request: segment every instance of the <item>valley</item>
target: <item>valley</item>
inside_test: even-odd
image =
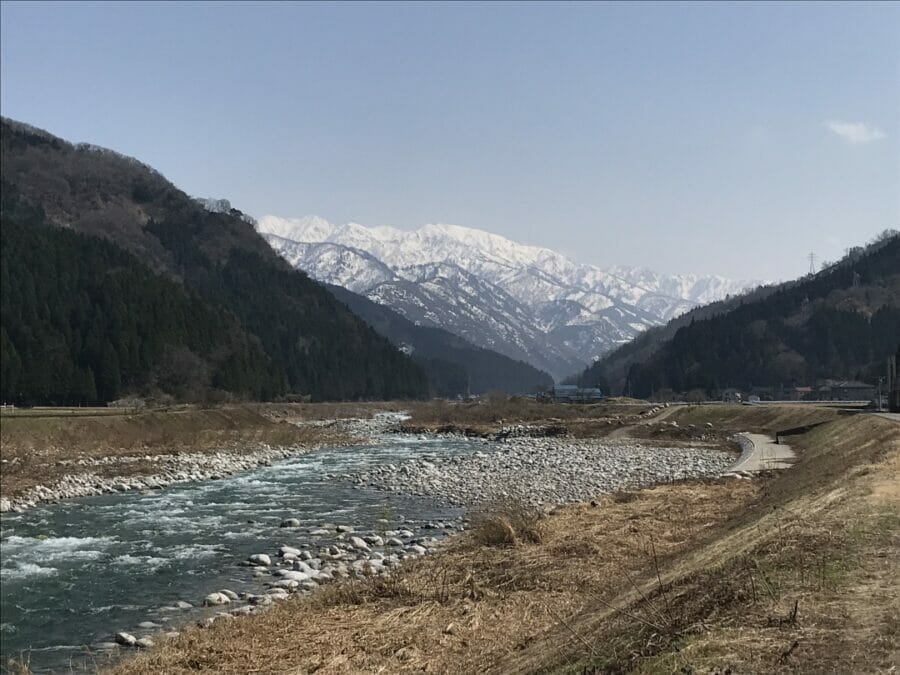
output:
[[[358,224],[336,225],[316,216],[295,219],[263,216],[256,226],[275,250],[293,266],[323,282],[348,289],[396,311],[417,324],[444,328],[475,344],[527,362],[559,379],[575,374],[596,359],[650,327],[660,325],[690,309],[755,288],[763,282],[688,275],[662,275],[646,269],[618,267],[604,269],[572,261],[553,250],[520,244],[484,231],[450,225],[428,225],[410,232],[387,227],[366,227]]]

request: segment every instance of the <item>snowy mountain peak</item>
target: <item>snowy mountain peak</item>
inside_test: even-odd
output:
[[[518,243],[490,232],[451,224],[429,224],[411,232],[390,227],[368,227],[355,223],[336,225],[316,216],[292,219],[268,215],[259,220],[257,228],[290,263],[322,281],[344,287],[386,305],[417,322],[450,330],[477,344],[526,361],[559,377],[574,373],[605,352],[647,328],[665,322],[699,304],[705,304],[754,286],[759,282],[736,281],[717,276],[662,275],[645,268],[614,267],[605,269],[576,262],[550,249]]]

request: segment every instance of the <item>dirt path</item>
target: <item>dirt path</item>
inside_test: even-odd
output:
[[[739,441],[743,449],[742,454],[736,463],[729,469],[729,473],[756,473],[763,471],[788,468],[794,464],[796,456],[789,445],[776,443],[771,437],[763,434],[747,433],[738,434]]]

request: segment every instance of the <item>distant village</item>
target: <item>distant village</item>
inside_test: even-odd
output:
[[[719,402],[740,404],[776,401],[807,402],[843,402],[870,403],[877,407],[894,409],[900,406],[898,387],[896,375],[896,365],[892,371],[876,385],[856,380],[824,379],[810,386],[772,387],[761,386],[744,389],[726,388],[711,396],[702,390],[680,393],[669,390],[660,390],[651,398],[656,401]],[[597,387],[583,387],[563,384],[533,395],[537,400],[576,404],[596,403],[606,399],[609,394]]]

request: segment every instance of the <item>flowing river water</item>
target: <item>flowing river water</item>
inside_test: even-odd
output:
[[[96,648],[122,630],[141,636],[155,632],[138,627],[149,620],[169,630],[214,610],[199,607],[207,594],[224,588],[261,593],[263,585],[250,568],[237,565],[253,553],[273,554],[279,545],[319,546],[329,539],[309,534],[310,530],[324,524],[349,524],[362,534],[400,527],[429,536],[441,536],[449,532],[433,525],[461,519],[463,511],[437,499],[393,494],[355,485],[337,475],[424,455],[445,456],[491,449],[491,444],[442,438],[390,436],[378,437],[368,446],[326,449],[220,480],[181,485],[150,493],[125,493],[83,498],[2,515],[0,586],[0,650],[4,666],[10,657],[20,658],[36,672],[66,672],[93,669],[116,651]],[[196,607],[176,612],[161,609],[183,599]],[[278,527],[284,518],[298,518],[301,528]]]

